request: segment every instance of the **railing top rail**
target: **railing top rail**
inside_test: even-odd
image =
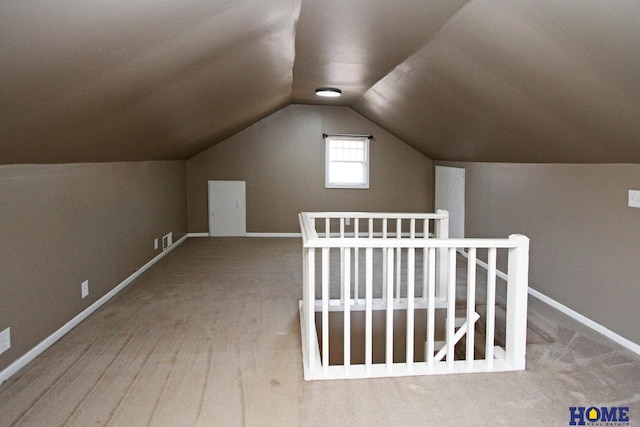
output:
[[[362,215],[362,218],[371,218],[375,217],[391,219],[383,213],[354,213],[350,212],[338,213],[300,213],[299,217],[304,247],[311,248],[386,248],[390,247],[399,248],[429,248],[433,247],[442,248],[476,248],[480,249],[491,248],[515,248],[522,244],[522,239],[529,240],[524,236],[514,234],[508,238],[440,239],[436,238],[422,239],[384,239],[373,237],[347,237],[325,238],[319,237],[311,220],[317,218],[355,218],[354,214]],[[392,215],[407,215],[407,218],[415,218],[419,215],[428,216],[433,219],[436,214],[388,214]],[[448,217],[448,212],[444,211],[442,218]]]
[[[449,215],[446,210],[438,210],[437,213],[388,213],[352,212],[303,212],[299,214],[299,219],[303,240],[305,244],[309,241],[318,237],[314,224],[315,219],[345,219],[349,218],[354,219],[376,219],[399,220],[407,219],[424,220],[443,220],[447,219]]]
[[[333,238],[329,239],[321,238],[312,238],[304,242],[304,247],[309,248],[469,248],[486,249],[491,248],[504,249],[515,248],[521,245],[517,238],[521,235],[512,235],[508,238],[446,239],[429,238],[431,239],[401,239],[361,238]]]
[[[325,219],[325,218],[334,219],[350,218],[379,219],[442,219],[448,217],[448,211],[440,210],[436,213],[383,213],[375,212],[377,213],[365,212],[303,212],[301,215],[314,219],[320,218]]]

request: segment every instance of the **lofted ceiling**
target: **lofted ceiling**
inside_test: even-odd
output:
[[[98,0],[4,0],[0,5],[0,164],[186,159],[291,103],[346,105],[379,124],[431,158],[441,160],[519,162],[609,162],[640,163],[640,0],[393,0],[133,0],[117,2]],[[328,101],[317,98],[312,91],[318,86],[334,86],[344,91],[342,99]]]

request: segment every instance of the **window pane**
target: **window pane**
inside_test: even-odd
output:
[[[363,184],[363,163],[347,162],[341,162],[339,163],[334,163],[330,164],[329,171],[332,183],[341,184]]]
[[[364,141],[348,140],[330,140],[330,161],[364,161]]]
[[[338,150],[335,145],[332,144],[331,148],[330,149],[330,160],[333,161],[338,160]]]

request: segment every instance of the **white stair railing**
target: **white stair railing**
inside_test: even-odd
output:
[[[303,299],[300,304],[305,379],[365,378],[372,377],[520,370],[525,368],[528,259],[528,238],[515,234],[506,239],[447,239],[448,214],[445,210],[432,214],[316,213],[303,213],[299,215],[303,241]],[[479,249],[487,252],[488,275],[486,282],[485,350],[483,359],[476,359],[476,324],[480,319],[476,305],[476,262]],[[507,258],[508,272],[506,299],[506,333],[503,347],[495,345],[496,268],[499,251],[504,251]],[[330,312],[343,312],[342,364],[330,364]],[[457,251],[466,251],[468,259],[464,317],[456,319]],[[364,361],[352,364],[352,313],[364,311]],[[384,363],[373,363],[373,311],[385,310]],[[406,311],[405,357],[403,361],[394,361],[394,314],[399,310]],[[416,310],[426,310],[424,360],[413,360],[416,349],[415,334]],[[445,310],[444,346],[437,346],[436,310]],[[466,351],[456,359],[455,348],[464,336]],[[316,311],[320,313],[320,324],[316,325]],[[317,326],[323,336],[319,345]],[[339,256],[339,264],[332,261],[332,256]],[[382,265],[377,268],[374,262],[376,258]]]

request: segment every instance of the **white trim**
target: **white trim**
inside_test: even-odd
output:
[[[279,233],[257,232],[248,232],[245,237],[254,238],[270,238],[274,237],[279,238],[291,238],[300,237],[303,235],[300,233]],[[187,237],[193,238],[212,237],[207,233],[189,233]]]
[[[12,363],[6,368],[0,372],[0,385],[32,361],[60,339],[67,333],[84,320],[126,287],[152,266],[187,239],[190,236],[187,234],[156,256],[114,288],[77,315],[63,326],[19,358]]]
[[[268,238],[272,237],[281,238],[289,238],[302,237],[302,233],[273,233],[253,232],[249,232],[251,233],[246,233],[246,237],[255,238]]]
[[[600,324],[590,319],[568,307],[562,304],[534,289],[529,288],[529,294],[581,323],[612,340],[635,353],[640,355],[640,345],[637,344],[623,337]]]
[[[206,237],[210,237],[209,233],[189,233],[186,235],[190,238],[197,238]]]
[[[344,135],[328,135],[324,134],[325,144],[325,189],[369,189],[370,187],[369,181],[370,157],[370,136]],[[332,181],[330,175],[330,166],[333,162],[338,163],[342,161],[334,160],[335,161],[330,160],[330,148],[332,140],[339,140],[344,141],[346,140],[362,142],[363,143],[364,159],[362,162],[354,161],[348,163],[360,163],[363,167],[362,183],[348,183]]]
[[[627,339],[596,322],[557,301],[534,289],[529,286],[528,293],[532,296],[570,317],[586,326],[610,339],[640,356],[640,345],[633,342]],[[502,279],[507,281],[507,274],[497,269],[495,274]],[[483,268],[487,269],[489,265],[477,258],[476,263]],[[463,250],[459,251],[464,257],[468,257],[467,253]]]

